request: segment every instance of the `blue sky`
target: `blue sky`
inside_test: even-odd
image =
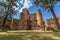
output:
[[[19,8],[17,13],[18,14],[13,17],[18,19],[19,18],[21,9],[26,8],[28,9],[30,14],[31,14],[35,13],[37,9],[40,9],[42,13],[43,18],[44,20],[48,19],[52,17],[51,11],[48,12],[48,8],[47,10],[43,10],[43,8],[39,6],[36,6],[33,2],[32,0],[22,0],[18,1],[19,7]],[[54,11],[56,15],[56,16],[60,16],[60,9],[59,5],[60,7],[60,2],[58,2],[55,4]],[[25,1],[25,3],[23,2]],[[27,2],[27,3],[26,4],[26,2]],[[29,2],[29,3],[28,4],[28,2]],[[29,5],[30,4],[32,5]]]

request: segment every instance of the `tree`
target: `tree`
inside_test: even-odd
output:
[[[60,1],[60,0],[35,0],[35,2],[34,3],[38,5],[41,4],[41,5],[44,9],[48,9],[49,7],[50,11],[51,9],[52,15],[54,18],[55,22],[57,26],[57,29],[54,30],[60,29],[59,26],[60,28],[58,21],[58,20],[55,13],[54,14],[53,6],[54,8],[54,3],[55,5],[57,1]]]
[[[2,29],[3,31],[5,27],[4,27],[7,19],[11,19],[13,15],[17,14],[15,13],[16,11],[14,7],[18,7],[16,3],[17,0],[6,0],[6,2],[0,2],[0,6],[4,7],[3,10],[5,10],[0,12],[2,13],[0,13],[3,17],[2,16],[3,22]]]

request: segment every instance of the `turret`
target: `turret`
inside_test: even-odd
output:
[[[29,26],[28,19],[29,21],[29,13],[27,9],[25,7],[20,14],[20,19],[18,25],[18,29],[23,29],[27,30]]]
[[[25,8],[24,8],[21,13],[21,15],[20,13],[21,17],[20,15],[21,19],[27,20],[28,19],[28,15],[29,13],[27,9]]]
[[[41,11],[38,9],[36,12],[37,22],[38,26],[43,27],[44,23],[42,17]]]
[[[21,11],[25,14],[29,14],[28,10],[29,9],[25,8]]]

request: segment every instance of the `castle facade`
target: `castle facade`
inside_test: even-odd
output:
[[[31,14],[29,14],[29,12],[25,7],[20,14],[20,18],[17,24],[17,25],[14,26],[14,24],[12,22],[11,26],[13,30],[15,26],[16,26],[18,30],[44,30],[45,26],[44,25],[44,20],[43,22],[41,11],[39,9],[35,12],[37,13]],[[13,22],[13,20],[11,21]]]
[[[5,27],[6,30],[48,30],[57,29],[57,27],[56,22],[55,22],[53,17],[49,19],[48,18],[45,22],[44,20],[43,22],[41,10],[38,9],[36,12],[37,13],[31,14],[30,14],[28,10],[25,8],[24,8],[20,14],[20,16],[18,20],[14,19],[13,18],[10,22],[6,22]],[[0,19],[0,29],[3,28],[2,25],[2,21]],[[59,24],[60,26],[60,17],[57,17]],[[59,26],[59,28],[60,28],[60,27]]]

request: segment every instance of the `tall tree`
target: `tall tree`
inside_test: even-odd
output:
[[[6,0],[6,2],[0,2],[0,6],[4,7],[3,10],[4,8],[4,12],[2,13],[0,13],[3,17],[3,21],[2,28],[3,31],[5,27],[4,27],[7,19],[13,18],[11,17],[17,13],[15,13],[16,11],[14,7],[18,7],[16,3],[17,0]]]
[[[58,20],[55,13],[54,12],[53,8],[55,3],[58,1],[60,1],[60,0],[35,0],[35,2],[34,3],[38,5],[41,4],[42,7],[46,9],[50,8],[49,9],[51,10],[52,14],[52,15],[54,18],[55,22],[57,26],[57,29],[54,30],[60,29],[60,27],[58,21]]]

